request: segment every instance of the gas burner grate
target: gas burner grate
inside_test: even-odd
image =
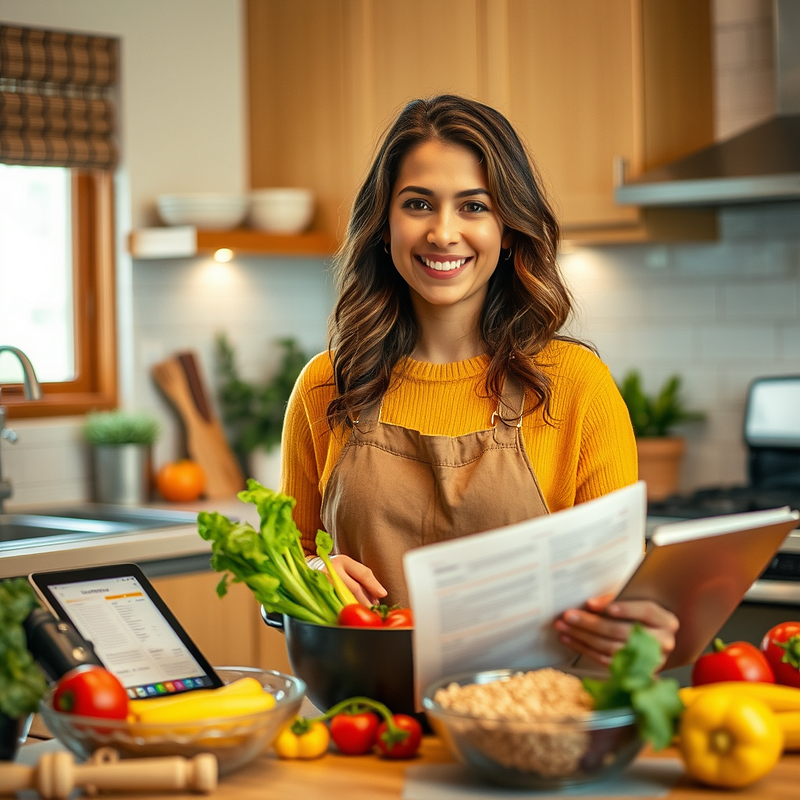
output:
[[[648,507],[648,515],[655,516],[697,518],[770,509],[786,506],[800,510],[800,490],[792,489],[766,489],[744,486],[731,487],[714,487],[701,489],[689,495],[675,495],[659,502],[649,502]]]

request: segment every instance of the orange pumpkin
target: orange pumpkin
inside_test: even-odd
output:
[[[171,502],[188,502],[198,499],[201,495],[205,487],[205,474],[202,468],[198,463],[188,459],[185,459],[162,466],[156,474],[156,487],[163,498]]]

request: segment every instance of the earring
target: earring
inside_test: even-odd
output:
[[[507,256],[505,258],[506,261],[511,260],[513,254],[513,250],[510,248],[509,247]]]
[[[384,242],[384,250],[386,254],[390,254],[390,253],[387,242]]]

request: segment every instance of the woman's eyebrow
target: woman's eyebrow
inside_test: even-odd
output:
[[[405,193],[420,194],[426,196],[434,196],[434,192],[430,189],[424,187],[409,185],[398,191],[398,196]],[[460,191],[454,196],[457,198],[479,195],[484,195],[489,196],[488,190],[481,188],[474,188]]]

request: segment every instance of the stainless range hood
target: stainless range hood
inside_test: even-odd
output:
[[[710,146],[676,162],[648,172],[629,182],[623,182],[614,190],[617,203],[644,206],[717,206],[731,204],[800,199],[800,0],[773,0],[774,10],[777,116],[727,140]]]

